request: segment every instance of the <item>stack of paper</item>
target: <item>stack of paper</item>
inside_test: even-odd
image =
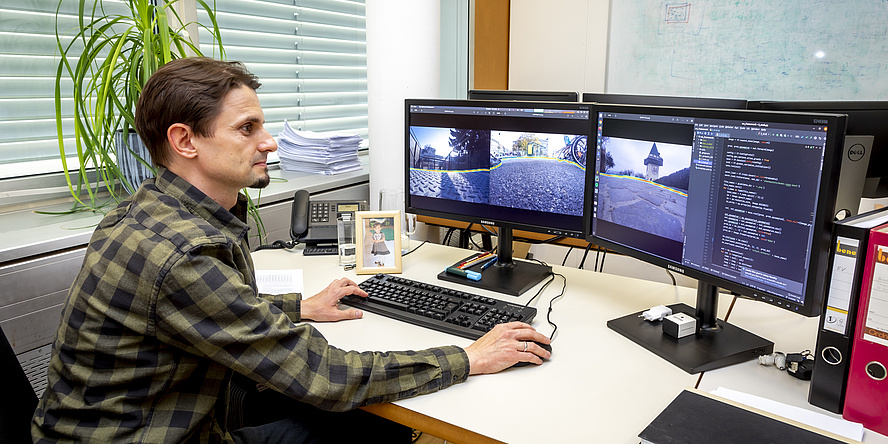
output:
[[[362,140],[359,135],[345,135],[333,133],[322,133],[293,130],[285,120],[284,129],[279,133],[278,142],[278,155],[280,159],[282,169],[289,171],[295,171],[331,175],[358,170],[362,167],[357,155],[357,151]]]

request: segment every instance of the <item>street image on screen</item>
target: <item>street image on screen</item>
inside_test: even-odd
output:
[[[417,146],[423,147],[418,158],[411,159],[410,174],[410,191],[412,195],[491,205],[533,211],[556,213],[582,217],[585,169],[570,153],[580,144],[584,153],[587,136],[530,132],[496,131],[449,128],[436,128],[415,126],[410,128],[411,137]]]
[[[835,185],[833,154],[841,144],[845,117],[800,114],[609,105],[596,105],[596,162],[587,172],[589,241],[699,279],[697,308],[692,313],[704,329],[720,330],[723,322],[715,320],[718,287],[809,316],[819,315],[828,248],[830,219]],[[751,342],[720,362],[677,363],[692,372],[746,360],[774,346],[753,335]],[[627,316],[608,325],[628,336],[644,334],[634,330],[637,320]],[[744,343],[745,339],[730,338],[731,346]],[[723,342],[729,335],[712,335]],[[660,351],[664,354],[675,354],[676,350]]]
[[[586,149],[592,127],[588,105],[579,103],[418,99],[407,99],[406,104],[406,166],[407,212],[498,227],[497,269],[501,274],[501,282],[480,282],[478,286],[511,294],[522,292],[530,282],[537,282],[549,272],[549,267],[539,269],[539,264],[511,260],[511,231],[517,229],[559,236],[582,237],[586,171]],[[495,273],[484,273],[484,280],[493,281]],[[514,279],[522,280],[520,286],[508,283]]]

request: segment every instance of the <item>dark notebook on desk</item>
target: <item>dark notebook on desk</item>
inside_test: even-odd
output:
[[[640,433],[641,443],[662,444],[705,444],[716,443],[727,444],[768,443],[791,444],[828,444],[857,442],[836,436],[831,437],[802,425],[796,425],[765,413],[734,405],[727,401],[697,390],[684,390]]]

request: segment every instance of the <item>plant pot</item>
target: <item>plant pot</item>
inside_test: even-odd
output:
[[[129,194],[134,194],[144,180],[155,176],[155,172],[151,166],[151,159],[147,149],[138,134],[133,131],[128,132],[126,141],[122,130],[118,130],[115,135],[115,150],[117,157],[117,163],[122,175],[127,181],[121,184]]]

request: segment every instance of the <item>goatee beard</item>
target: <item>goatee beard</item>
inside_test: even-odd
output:
[[[266,168],[265,174],[261,177],[257,179],[256,180],[253,184],[248,187],[250,188],[255,188],[259,189],[264,188],[269,185],[270,181],[270,177]]]

